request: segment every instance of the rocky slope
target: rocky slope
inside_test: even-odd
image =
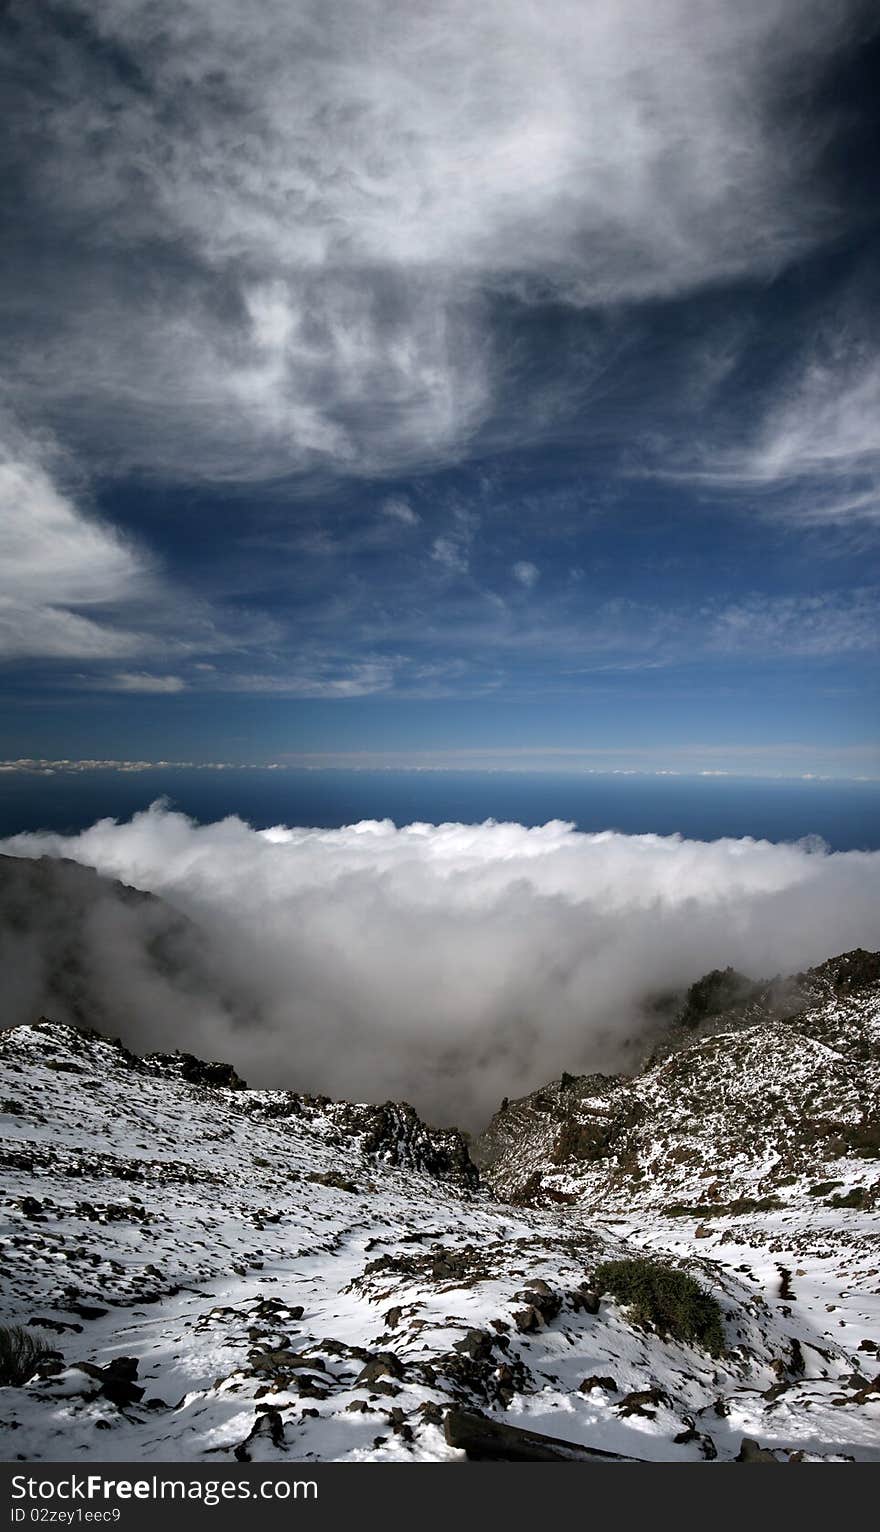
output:
[[[688,1257],[699,1252],[734,1272],[755,1291],[775,1295],[801,1346],[849,1346],[865,1393],[853,1409],[867,1411],[880,1439],[880,1376],[877,1369],[880,1309],[880,957],[858,950],[767,988],[729,1011],[705,1017],[686,1042],[682,1024],[675,1025],[639,1077],[567,1076],[503,1108],[471,1150],[495,1193],[520,1206],[575,1208],[644,1248]],[[791,1378],[771,1403],[776,1428],[816,1402],[810,1382]]]
[[[355,1106],[287,1092],[249,1090],[230,1068],[178,1054],[141,1058],[98,1034],[47,1021],[0,1033],[3,1199],[0,1215],[0,1323],[26,1325],[50,1346],[26,1382],[0,1389],[2,1456],[27,1460],[459,1460],[472,1417],[493,1451],[499,1423],[557,1438],[556,1455],[587,1447],[639,1459],[693,1461],[742,1459],[744,1439],[758,1439],[776,1459],[880,1459],[880,1255],[876,1243],[879,991],[876,980],[847,984],[841,961],[816,980],[818,1001],[807,1012],[701,1036],[632,1079],[566,1078],[503,1110],[474,1150],[485,1165],[483,1186],[457,1133],[430,1131],[407,1106]],[[645,1253],[688,1269],[721,1304],[724,1354],[662,1334],[594,1284],[600,1263]],[[506,1441],[505,1455],[546,1450],[519,1436]]]
[[[731,1205],[747,1199],[799,1206],[807,1195],[825,1205],[815,1183],[845,1186],[852,1203],[871,1211],[877,1195],[880,1151],[880,964],[869,954],[847,954],[793,980],[810,1004],[793,1014],[753,1006],[712,1017],[710,1027],[682,1047],[676,1031],[637,1077],[567,1076],[502,1108],[471,1149],[496,1192],[521,1203],[575,1198],[583,1205],[624,1210],[634,1205],[685,1214],[682,1199],[697,1197],[708,1218],[720,1218]]]

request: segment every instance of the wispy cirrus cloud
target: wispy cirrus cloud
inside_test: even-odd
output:
[[[394,684],[397,662],[393,659],[384,657],[361,659],[339,655],[335,657],[311,655],[307,664],[281,666],[274,672],[220,672],[207,683],[207,689],[223,692],[232,692],[305,699],[312,698],[339,698],[364,697],[390,690]]]
[[[236,0],[83,0],[39,10],[16,0],[7,9],[6,48],[11,59],[7,167],[24,200],[11,251],[16,272],[41,248],[9,340],[17,386],[108,461],[206,477],[258,478],[321,464],[359,473],[454,458],[484,426],[498,429],[503,396],[522,358],[492,328],[498,301],[527,309],[550,300],[590,310],[688,293],[727,280],[772,273],[835,232],[834,208],[816,173],[824,142],[811,117],[808,133],[794,103],[864,22],[859,0],[832,7],[810,0],[627,0],[615,5],[577,0],[487,0],[477,8],[460,0],[342,0],[329,23],[323,4],[265,0],[244,12]],[[552,388],[515,421],[516,440],[547,430]]]
[[[185,691],[188,683],[178,675],[161,675],[148,672],[136,672],[117,672],[110,676],[104,683],[107,689],[136,694],[172,695]]]
[[[6,565],[0,576],[0,646],[10,707],[30,683],[99,693],[104,716],[177,719],[191,694],[214,720],[248,712],[247,697],[297,702],[352,701],[350,708],[300,707],[299,715],[367,715],[360,698],[431,702],[559,698],[560,738],[572,695],[667,686],[671,669],[789,674],[791,662],[848,663],[867,697],[877,637],[873,572],[854,552],[853,522],[867,546],[878,518],[880,374],[871,344],[870,214],[845,154],[849,117],[871,120],[871,105],[841,74],[879,27],[864,0],[547,0],[343,0],[339,3],[219,0],[8,0],[0,20],[9,130],[0,146],[10,217],[0,281],[8,394],[28,428],[6,460]],[[47,739],[28,734],[15,748],[39,753]]]
[[[411,527],[418,525],[421,519],[420,515],[405,498],[398,496],[391,496],[384,501],[381,507],[382,514],[390,519]]]
[[[649,472],[726,493],[748,503],[750,508],[805,526],[880,522],[880,363],[873,337],[875,326],[872,303],[865,298],[863,312],[841,314],[836,303],[817,336],[804,348],[798,336],[784,365],[757,389],[747,428],[736,413],[726,429],[713,427],[683,448],[672,446]]]
[[[706,623],[705,644],[710,651],[817,658],[877,651],[880,646],[880,591],[873,588],[857,589],[844,592],[819,592],[809,595],[752,595],[718,609],[704,608],[701,614]]]

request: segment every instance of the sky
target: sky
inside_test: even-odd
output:
[[[0,12],[5,121],[0,186],[6,214],[0,268],[0,758],[527,766],[880,777],[876,665],[880,626],[880,277],[877,7],[854,0],[407,0],[8,0]]]

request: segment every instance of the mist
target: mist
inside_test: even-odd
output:
[[[79,835],[21,834],[0,843],[1,852],[37,865],[5,862],[0,921],[5,1026],[48,1015],[93,1024],[141,1050],[178,1048],[230,1062],[251,1082],[363,1100],[408,1099],[433,1122],[479,1127],[504,1097],[522,1094],[561,1073],[632,1068],[647,1044],[650,998],[686,986],[710,968],[731,964],[755,978],[796,971],[856,945],[878,946],[880,852],[830,852],[820,843],[781,844],[745,839],[702,842],[652,835],[584,834],[560,820],[532,829],[513,823],[407,825],[369,821],[338,829],[254,828],[235,817],[203,826],[158,802],[126,823],[104,819]],[[103,880],[115,879],[157,899],[136,897]]]

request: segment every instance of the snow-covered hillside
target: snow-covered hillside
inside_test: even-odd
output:
[[[549,1088],[548,1100],[569,1091],[593,1125],[610,1096],[642,1108],[626,1165],[580,1160],[550,1166],[547,1134],[508,1147],[507,1164],[542,1180],[516,1205],[480,1187],[461,1138],[427,1129],[407,1107],[357,1107],[283,1092],[247,1090],[231,1070],[180,1055],[140,1058],[100,1035],[45,1021],[0,1036],[3,1180],[0,1320],[39,1330],[51,1348],[28,1383],[0,1389],[3,1456],[22,1459],[232,1459],[455,1460],[443,1421],[450,1409],[463,1409],[576,1444],[641,1459],[735,1459],[746,1436],[786,1456],[880,1458],[878,1256],[871,1220],[877,1168],[850,1143],[828,1167],[829,1137],[820,1137],[823,1174],[836,1188],[811,1195],[809,1153],[793,1136],[783,1176],[773,1110],[755,1118],[754,1097],[809,1091],[814,1121],[856,1130],[876,1080],[868,1046],[876,1028],[877,999],[862,993],[810,1017],[798,1031],[766,1029],[763,1046],[743,1032],[728,1056],[723,1037],[699,1044],[630,1084]],[[632,1323],[630,1311],[592,1289],[597,1265],[644,1249],[671,1251],[721,1303],[727,1351],[720,1358]],[[759,1214],[727,1205],[748,1194],[758,1201],[771,1183],[782,1206]],[[725,1110],[699,1101],[702,1058]],[[679,1201],[705,1201],[712,1212],[671,1213],[672,1167]],[[700,1168],[679,1153],[697,1122]]]

